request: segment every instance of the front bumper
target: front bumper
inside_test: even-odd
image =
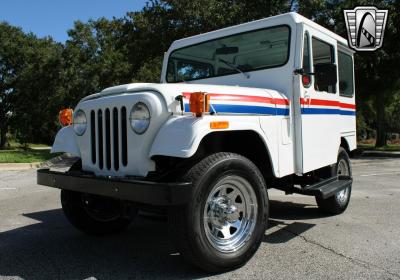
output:
[[[192,188],[192,183],[162,183],[128,179],[120,178],[115,178],[97,177],[94,175],[76,171],[69,171],[65,172],[53,171],[49,169],[39,169],[37,172],[37,184],[62,189],[104,196],[140,203],[159,206],[182,205],[188,203],[191,198]]]

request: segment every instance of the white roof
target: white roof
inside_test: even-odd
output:
[[[243,32],[269,25],[274,24],[282,24],[291,22],[298,23],[302,23],[321,31],[339,42],[344,46],[348,46],[347,40],[333,32],[299,14],[294,12],[293,12],[283,14],[262,19],[229,27],[193,36],[174,41],[170,48],[171,49],[179,48],[185,46],[216,38],[224,36],[231,34]]]
[[[342,44],[346,46],[348,46],[348,43],[346,39],[331,31],[324,27],[305,17],[297,13],[291,12],[292,13],[282,14],[284,15],[288,15],[292,16],[296,23],[304,23],[316,29],[318,29],[322,31],[326,34],[328,35]]]

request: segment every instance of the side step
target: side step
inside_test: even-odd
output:
[[[314,184],[305,187],[301,189],[296,189],[296,193],[313,196],[320,196],[324,199],[328,198],[334,195],[342,190],[347,188],[347,187],[351,186],[353,180],[350,176],[338,175],[340,176],[335,176]]]

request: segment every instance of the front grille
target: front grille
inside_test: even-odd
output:
[[[126,108],[124,107],[119,108],[115,107],[105,109],[91,110],[90,115],[90,135],[91,155],[92,163],[102,170],[113,170],[118,171],[121,166],[127,166],[128,162],[127,147],[127,121]]]

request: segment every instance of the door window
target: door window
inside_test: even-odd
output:
[[[312,39],[313,61],[314,72],[318,66],[334,63],[334,51],[333,46],[316,38],[313,37]],[[324,91],[330,93],[336,93],[336,86],[334,85],[323,85],[319,83],[315,79],[314,86],[315,90],[320,91]]]
[[[310,61],[309,39],[309,35],[308,32],[306,32],[304,37],[303,52],[303,67],[302,67],[305,73],[309,73],[311,72]],[[302,78],[302,82],[304,87],[309,87],[311,84],[311,79],[310,75],[303,75]]]

